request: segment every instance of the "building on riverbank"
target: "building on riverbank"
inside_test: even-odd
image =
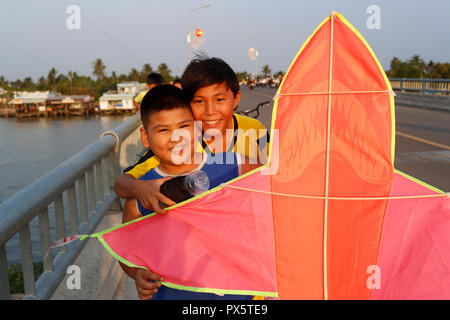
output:
[[[136,82],[125,82],[117,84],[117,91],[109,92],[105,93],[99,98],[100,110],[100,114],[113,114],[134,113],[136,109],[133,103],[134,97],[141,91],[143,87],[140,83]]]
[[[33,92],[15,92],[12,100],[8,102],[14,112],[14,116],[19,118],[45,116],[44,117],[56,116],[87,115],[95,111],[94,102],[94,97],[87,95],[61,95],[57,93],[48,91],[37,91]]]
[[[49,91],[19,92],[13,92],[13,99],[9,101],[4,90],[0,91],[0,99],[4,96],[4,100],[3,107],[0,100],[0,116],[24,118],[29,117],[46,117],[65,116],[80,115],[84,116],[96,112],[103,114],[117,114],[136,113],[136,108],[133,102],[135,96],[143,90],[146,90],[146,85],[138,82],[125,82],[117,84],[117,91],[108,91],[99,98],[98,104],[95,104],[95,98],[89,95],[62,95],[58,93]],[[95,105],[99,105],[97,110]]]
[[[48,112],[53,116],[64,115],[79,115],[86,116],[94,112],[94,97],[87,95],[63,95],[59,96],[53,97],[47,100],[48,105],[46,109],[41,111]]]
[[[15,113],[15,117],[21,118],[28,117],[34,117],[38,116],[39,112],[42,108],[46,109],[46,102],[49,98],[57,96],[56,92],[45,91],[36,91],[34,92],[14,92],[14,98],[7,104],[13,106]]]

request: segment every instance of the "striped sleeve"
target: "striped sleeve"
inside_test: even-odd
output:
[[[131,166],[130,166],[124,170],[123,169],[123,173],[129,174],[135,178],[136,179],[140,178],[142,176],[150,170],[154,168],[159,165],[160,162],[159,159],[155,156],[151,150],[148,150],[142,157]]]

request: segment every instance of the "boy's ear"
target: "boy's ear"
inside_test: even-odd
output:
[[[241,93],[242,92],[238,91],[235,96],[234,101],[234,109],[235,111],[239,103],[241,95]]]
[[[141,142],[144,148],[149,148],[148,136],[146,131],[144,127],[140,127],[140,134]]]

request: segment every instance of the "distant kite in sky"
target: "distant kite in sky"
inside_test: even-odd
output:
[[[331,13],[318,27],[302,46],[289,68],[275,96],[271,130],[273,139],[270,144],[268,164],[203,194],[172,207],[166,215],[152,214],[94,235],[114,257],[128,266],[145,268],[164,277],[164,285],[183,290],[224,294],[250,294],[291,299],[450,299],[450,200],[445,193],[394,169],[395,130],[394,93],[384,71],[367,43],[356,29],[339,13]],[[263,174],[272,169],[274,174]]]

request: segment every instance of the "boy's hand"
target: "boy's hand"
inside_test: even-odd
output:
[[[139,269],[136,273],[135,282],[137,290],[138,296],[141,300],[147,300],[152,298],[152,295],[156,293],[161,285],[161,283],[151,282],[154,281],[163,281],[163,278],[145,269]]]
[[[158,179],[150,180],[136,180],[134,183],[134,192],[139,200],[144,207],[150,210],[154,210],[155,212],[160,214],[164,214],[166,212],[160,207],[159,200],[169,206],[176,204],[175,202],[163,195],[160,191],[160,186],[166,181],[171,179],[171,177],[166,177]]]

